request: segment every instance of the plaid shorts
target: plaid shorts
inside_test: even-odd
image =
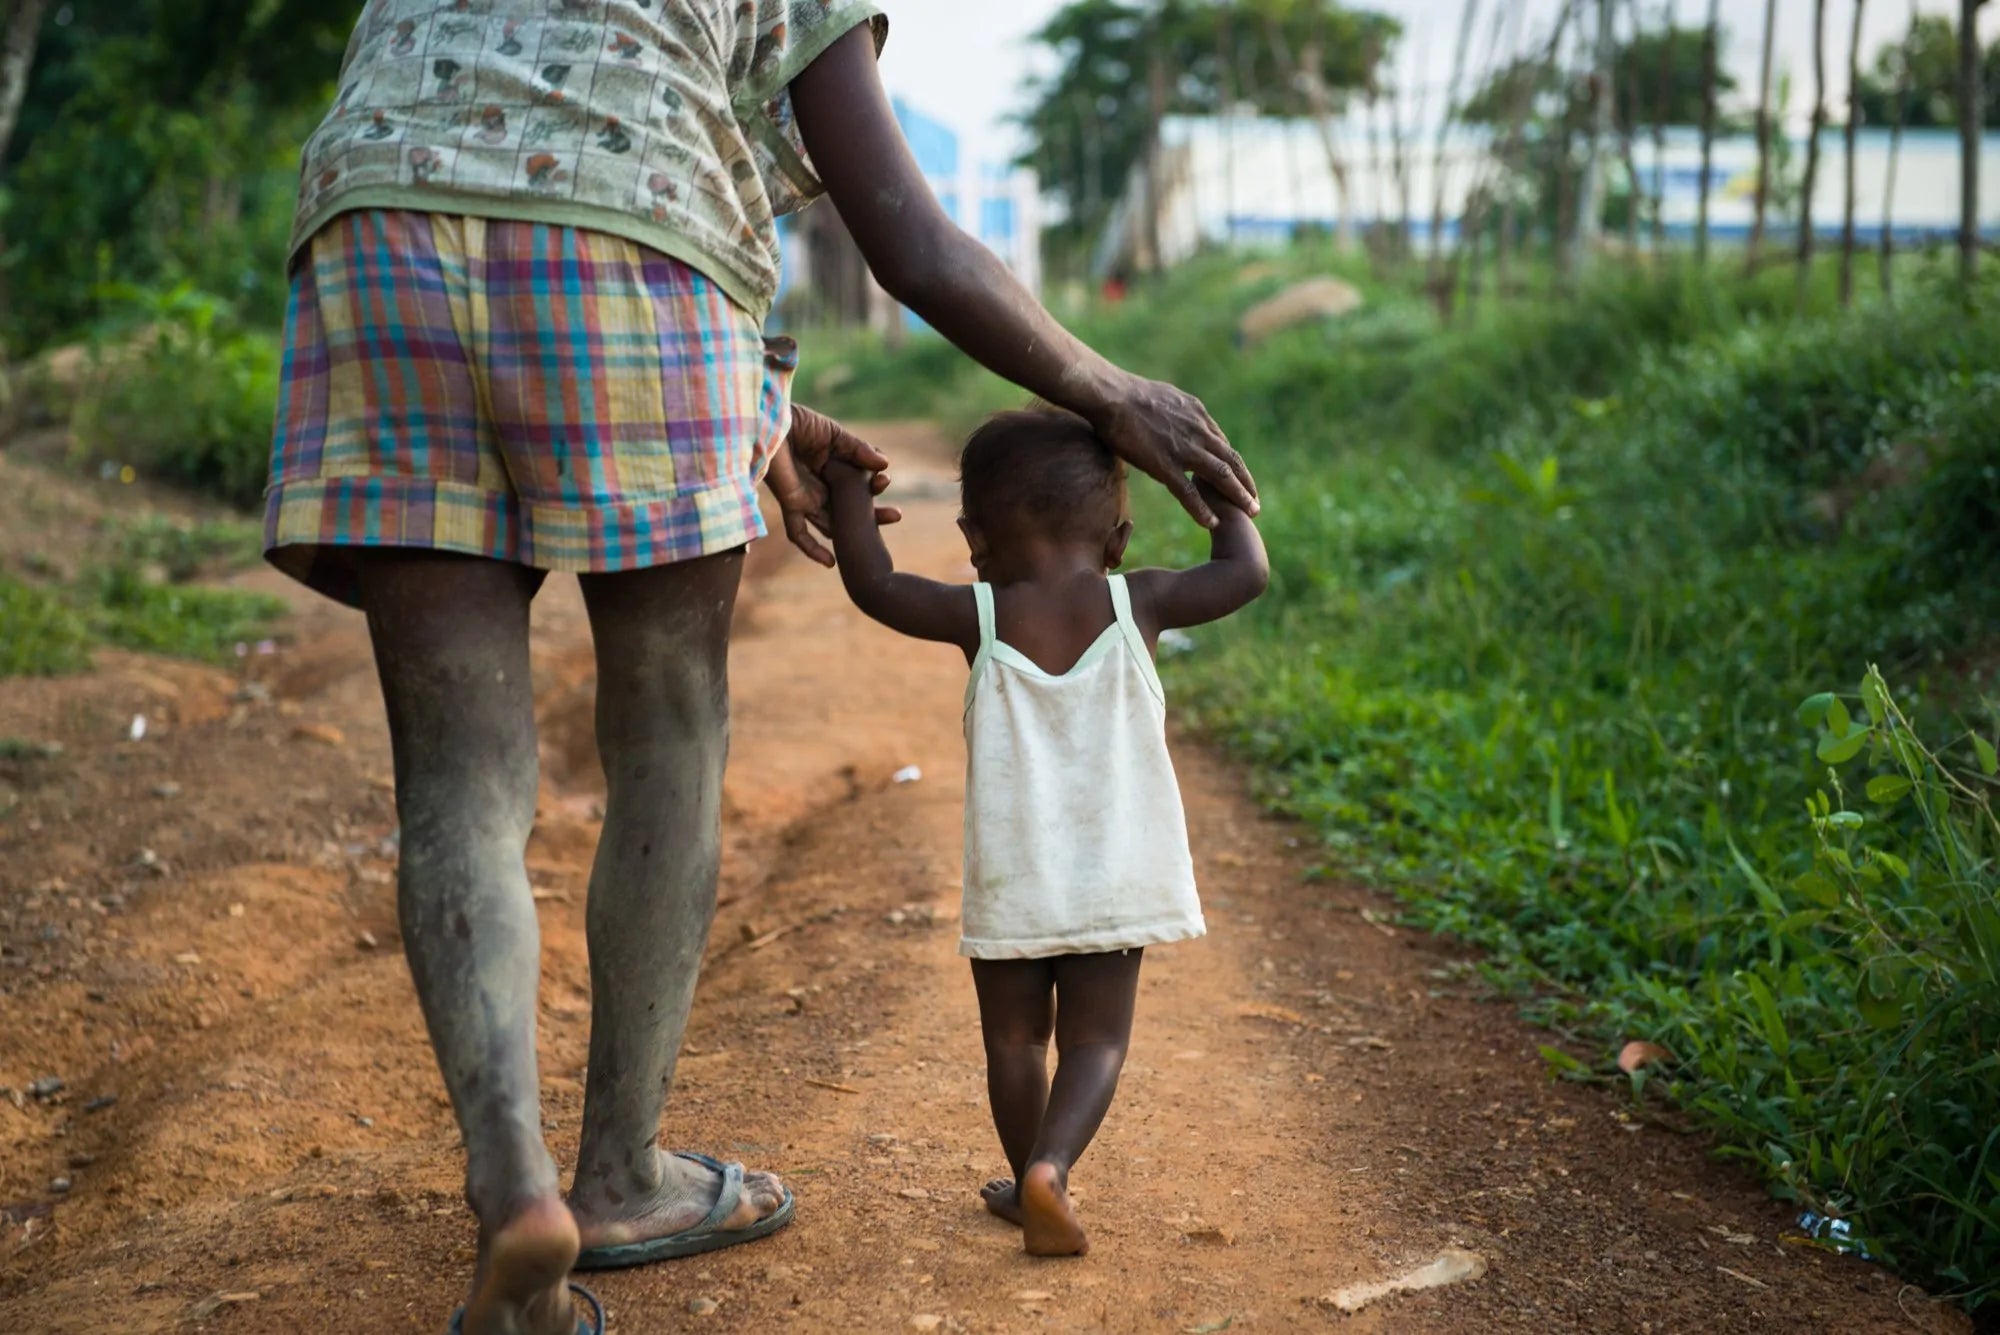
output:
[[[797,354],[789,340],[764,340],[757,322],[696,269],[627,240],[575,228],[406,212],[360,211],[338,217],[314,237],[292,280],[266,512],[266,554],[276,567],[342,602],[356,602],[355,549],[398,546],[470,554],[558,572],[625,572],[737,549],[765,533],[755,490],[789,424],[789,385]]]

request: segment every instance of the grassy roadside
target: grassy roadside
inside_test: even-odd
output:
[[[1231,337],[1241,311],[1324,258],[1305,254],[1271,265],[1212,259],[1082,328],[1114,358],[1200,392],[1260,472],[1275,576],[1272,596],[1240,622],[1202,636],[1174,673],[1200,719],[1254,763],[1268,799],[1321,831],[1329,866],[1395,886],[1417,920],[1487,948],[1496,978],[1529,991],[1542,1018],[1602,1044],[1603,1064],[1551,1057],[1563,1075],[1665,1089],[1790,1197],[1846,1218],[1865,1247],[1926,1286],[1980,1303],[2000,1286],[2000,876],[1994,869],[1992,677],[2000,642],[2000,330],[1915,270],[1899,304],[1838,313],[1823,283],[1797,315],[1789,272],[1752,283],[1686,274],[1609,278],[1573,304],[1493,308],[1446,332],[1415,301],[1377,290],[1365,312],[1243,351]],[[940,413],[955,423],[1018,398],[934,342],[898,354],[807,339],[803,398],[850,417]],[[1147,496],[1142,557],[1190,560],[1195,537]],[[1659,1042],[1675,1060],[1626,1077],[1609,1059],[1623,1038]]]

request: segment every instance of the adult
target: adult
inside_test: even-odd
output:
[[[833,455],[881,474],[887,461],[824,418],[787,404],[795,350],[761,335],[778,283],[777,214],[829,193],[883,287],[994,372],[1088,418],[1123,458],[1169,485],[1198,519],[1213,522],[1193,477],[1254,508],[1251,477],[1195,398],[1115,368],[1061,329],[991,253],[957,229],[936,203],[900,136],[875,67],[888,24],[870,0],[369,0],[349,47],[334,108],[305,147],[266,543],[279,568],[366,611],[391,729],[402,840],[399,906],[405,949],[468,1154],[467,1199],[479,1223],[479,1263],[458,1326],[470,1335],[563,1335],[602,1324],[580,1314],[569,1271],[688,1254],[764,1235],[790,1220],[793,1198],[775,1176],[660,1149],[659,1126],[714,906],[728,712],[726,653],[744,546],[763,532],[755,488],[768,476],[793,541],[824,564],[825,494],[814,470]],[[543,1139],[534,1035],[540,939],[523,858],[537,799],[537,751],[529,665],[529,603],[549,570],[579,574],[598,656],[597,734],[609,793],[586,916],[594,1003],[580,1160],[567,1198]]]

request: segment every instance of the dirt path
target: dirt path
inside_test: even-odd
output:
[[[1447,949],[1384,924],[1390,907],[1359,890],[1307,882],[1299,832],[1258,815],[1237,772],[1187,741],[1178,748],[1213,935],[1149,960],[1135,1052],[1118,1105],[1076,1181],[1096,1250],[1083,1262],[1030,1262],[973,1191],[1003,1165],[986,1119],[973,996],[955,945],[963,663],[868,626],[846,608],[836,582],[767,542],[756,554],[733,667],[738,721],[728,789],[725,894],[668,1124],[671,1141],[783,1170],[801,1196],[800,1223],[767,1244],[600,1280],[616,1331],[1293,1331],[1865,1331],[1958,1329],[1959,1322],[1873,1268],[1782,1242],[1787,1214],[1683,1134],[1631,1120],[1612,1095],[1548,1081],[1529,1031]],[[21,801],[0,828],[0,1086],[60,1076],[61,1092],[0,1101],[0,1331],[440,1332],[470,1265],[472,1234],[458,1201],[456,1137],[396,946],[386,739],[358,618],[302,603],[295,649],[253,662],[261,682],[111,655],[84,680],[0,683],[0,736],[62,742],[59,757],[0,763]],[[542,1052],[549,1137],[561,1157],[576,1143],[588,1005],[582,899],[600,795],[589,728],[590,654],[573,581],[555,580],[537,610],[545,795],[530,855],[545,934]],[[885,430],[912,517],[895,539],[904,562],[947,576],[963,570],[941,448],[923,431]],[[1483,1279],[1340,1316],[1318,1301],[1345,1285],[1402,1272],[1453,1246],[1486,1258]],[[143,711],[155,722],[143,743],[122,741],[124,721]]]

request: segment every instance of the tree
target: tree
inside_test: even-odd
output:
[[[0,5],[0,162],[4,162],[26,92],[48,0],[12,0]]]
[[[1178,115],[1216,115],[1232,102],[1261,115],[1295,116],[1303,112],[1328,125],[1348,95],[1367,90],[1401,30],[1392,18],[1319,0],[1070,0],[1033,37],[1057,58],[1054,71],[1029,86],[1030,103],[1018,119],[1029,141],[1021,163],[1036,169],[1069,213],[1064,229],[1075,239],[1093,234],[1104,226],[1134,171],[1152,152],[1160,118]],[[1339,161],[1338,148],[1328,141],[1330,166]],[[1152,76],[1156,62],[1165,79],[1157,85]]]
[[[1917,16],[1905,38],[1881,47],[1871,69],[1861,76],[1858,100],[1864,124],[1889,125],[1900,115],[1904,126],[1914,129],[1954,128],[1959,124],[1960,25],[1952,15]],[[1989,128],[2000,126],[2000,40],[1994,41],[1980,56],[1982,123]]]
[[[1708,35],[1704,28],[1675,26],[1664,30],[1642,31],[1618,44],[1612,61],[1613,81],[1620,87],[1658,90],[1649,108],[1641,101],[1636,116],[1630,99],[1613,105],[1619,133],[1636,132],[1635,120],[1662,120],[1667,124],[1695,124],[1702,118],[1706,103],[1707,62],[1705,52]],[[1588,100],[1588,90],[1569,83],[1545,59],[1525,58],[1508,63],[1488,78],[1460,109],[1461,118],[1476,123],[1504,124],[1523,84],[1531,90],[1533,99],[1544,106],[1553,99],[1571,99],[1580,104]],[[1738,84],[1727,71],[1717,71],[1720,95],[1734,93]]]
[[[8,246],[0,257],[10,287],[5,323],[28,344],[65,334],[96,316],[99,288],[108,279],[139,283],[190,281],[240,300],[258,317],[277,318],[284,296],[282,257],[295,194],[298,145],[325,108],[361,0],[63,0],[59,21],[45,24],[2,171],[13,204],[5,219]]]

